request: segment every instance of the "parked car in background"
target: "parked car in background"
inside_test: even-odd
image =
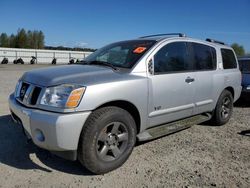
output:
[[[28,138],[32,139],[37,146],[48,150],[64,158],[74,160],[78,159],[86,168],[97,174],[102,174],[120,167],[129,157],[137,140],[142,141],[154,139],[165,135],[185,129],[193,125],[212,119],[213,125],[222,125],[228,122],[232,114],[233,104],[239,97],[241,93],[241,75],[235,54],[232,48],[221,42],[209,39],[205,41],[186,37],[183,33],[176,34],[166,34],[146,36],[132,40],[117,42],[106,46],[89,55],[84,61],[70,65],[39,69],[26,72],[18,81],[15,92],[9,96],[9,107],[14,120],[22,125]]]
[[[240,68],[242,75],[242,91],[241,96],[240,98],[247,101],[250,101],[250,57],[241,57],[239,58],[238,59],[238,60]]]

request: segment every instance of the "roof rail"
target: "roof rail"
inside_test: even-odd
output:
[[[220,44],[225,45],[225,43],[220,41],[208,38],[207,37],[206,41],[214,43],[216,43]]]
[[[182,33],[168,33],[164,34],[159,34],[144,36],[138,38],[147,38],[152,37],[163,36],[167,36],[176,35],[180,37],[186,37],[186,35]]]

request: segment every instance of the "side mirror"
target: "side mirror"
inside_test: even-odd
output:
[[[150,59],[148,62],[148,71],[152,76],[153,74],[153,59]]]

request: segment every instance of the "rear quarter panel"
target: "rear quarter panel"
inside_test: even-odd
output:
[[[229,87],[233,88],[234,92],[234,103],[240,96],[242,87],[241,86],[241,81],[242,77],[241,76],[241,71],[240,73],[238,62],[237,63],[237,68],[231,69],[223,69],[223,63],[221,53],[221,48],[219,47],[217,47],[217,58],[218,66],[216,72],[213,77],[213,81],[214,89],[213,93],[215,101],[213,105],[213,108],[215,108],[217,102],[219,97],[223,90]],[[229,48],[227,48],[231,50],[233,49]],[[234,52],[235,58],[236,56]],[[227,47],[222,47],[225,48]]]

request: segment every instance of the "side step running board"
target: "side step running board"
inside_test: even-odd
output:
[[[164,136],[172,133],[177,132],[190,127],[193,125],[203,123],[201,122],[209,121],[207,120],[211,119],[211,115],[207,113],[208,114],[203,114],[194,116],[177,121],[161,125],[156,127],[150,128],[144,131],[137,135],[138,140],[141,141],[151,140],[156,138]]]

